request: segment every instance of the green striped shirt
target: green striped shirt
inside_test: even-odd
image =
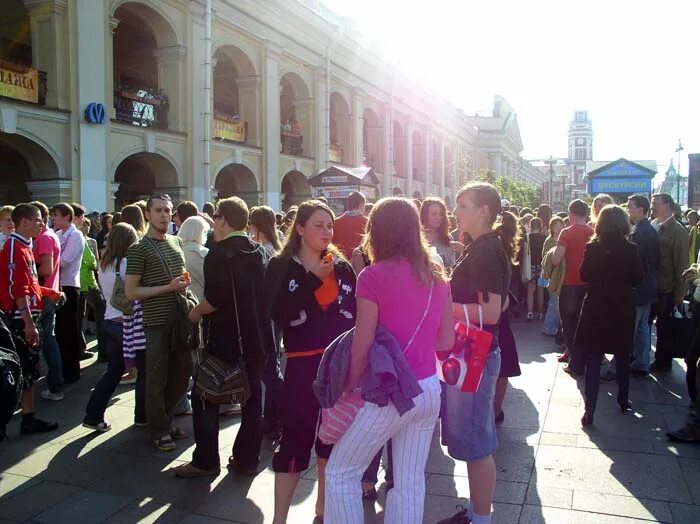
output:
[[[128,249],[126,275],[137,275],[141,276],[139,286],[148,287],[154,287],[169,284],[174,277],[182,275],[185,270],[185,261],[182,241],[178,236],[166,235],[165,239],[143,238]],[[165,324],[169,313],[175,303],[174,293],[165,293],[143,301],[144,325],[149,326],[159,326]],[[167,263],[170,272],[166,271],[153,243],[157,246]]]

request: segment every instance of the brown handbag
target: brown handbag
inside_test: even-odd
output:
[[[250,386],[245,367],[243,346],[233,272],[229,271],[231,280],[235,314],[240,352],[237,364],[233,366],[222,359],[210,354],[206,354],[195,370],[192,397],[201,399],[201,401],[213,404],[238,403],[244,404],[251,396]]]

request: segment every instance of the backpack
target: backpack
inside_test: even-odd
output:
[[[18,406],[23,388],[23,378],[20,361],[15,345],[14,340],[5,316],[0,313],[0,428],[2,428],[9,422]]]

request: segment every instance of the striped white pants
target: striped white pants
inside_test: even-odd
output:
[[[394,488],[388,492],[384,523],[389,524],[420,524],[423,519],[425,496],[425,467],[440,406],[440,386],[437,376],[418,381],[424,393],[413,399],[415,407],[400,417],[393,404],[383,407],[367,402],[360,410],[352,424],[334,447],[326,469],[326,489],[324,519],[325,524],[362,524],[364,519],[362,502],[361,477],[373,458],[390,437],[393,443]]]

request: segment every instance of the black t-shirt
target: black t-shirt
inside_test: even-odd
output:
[[[511,271],[510,264],[508,257],[497,234],[493,232],[480,237],[466,247],[464,254],[453,271],[451,282],[452,297],[454,302],[463,304],[474,303],[478,302],[478,292],[482,293],[484,300],[488,300],[488,293],[500,294],[504,305],[507,298]],[[497,334],[499,324],[494,325],[484,325],[484,329],[494,334],[493,348],[498,345]],[[474,321],[478,324],[478,319],[469,319]]]
[[[531,263],[533,267],[536,266],[541,266],[542,262],[543,255],[542,251],[543,249],[543,245],[546,239],[546,235],[542,233],[532,233],[527,237],[529,238]]]

